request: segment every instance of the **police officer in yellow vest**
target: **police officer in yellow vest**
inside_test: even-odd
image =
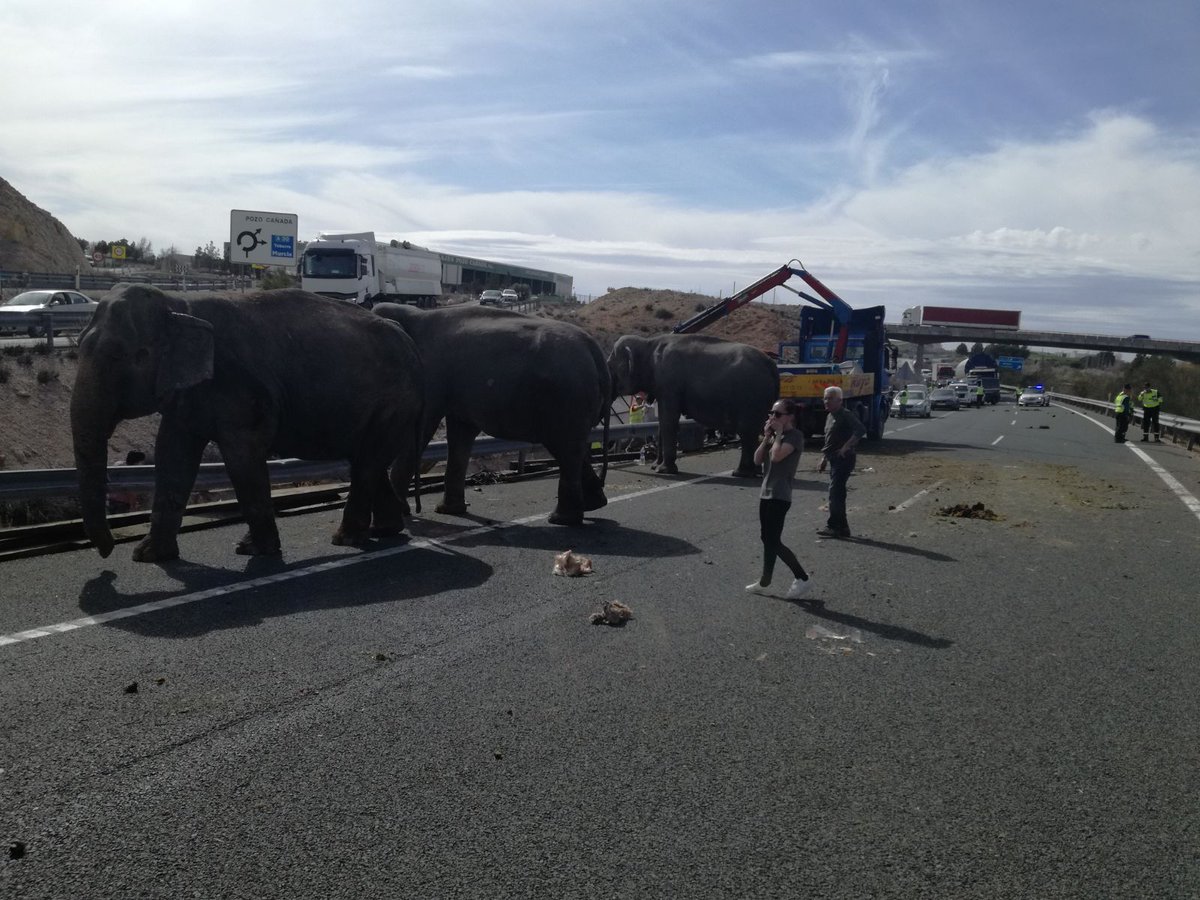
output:
[[[982,384],[977,384],[975,391],[975,406],[982,408],[984,402],[985,392]]]
[[[1125,384],[1123,389],[1116,397],[1114,401],[1114,409],[1116,420],[1116,427],[1114,435],[1115,442],[1121,443],[1125,442],[1127,430],[1132,417],[1133,405],[1133,398],[1130,384]]]
[[[905,418],[907,414],[908,394],[907,389],[905,388],[900,391],[898,395],[899,417],[901,418]]]
[[[1160,435],[1159,413],[1162,402],[1162,397],[1156,389],[1152,387],[1151,382],[1146,382],[1144,390],[1138,396],[1138,402],[1143,406],[1143,414],[1142,425],[1143,435],[1142,442],[1148,441],[1149,433],[1153,429],[1155,442],[1161,442]]]

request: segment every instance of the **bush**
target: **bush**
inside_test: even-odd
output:
[[[22,366],[31,367],[33,363],[33,358],[31,354],[27,352],[25,352],[17,358],[17,363]]]
[[[654,317],[663,320],[672,319],[674,315],[671,311],[665,308],[660,307],[654,310]]]
[[[7,367],[0,367],[0,384],[6,384],[9,380],[11,376],[11,370]]]
[[[44,368],[39,370],[36,377],[38,383],[44,385],[59,378],[59,374],[53,370]]]
[[[258,287],[262,290],[270,290],[294,288],[298,286],[296,278],[283,269],[271,269],[260,281]]]

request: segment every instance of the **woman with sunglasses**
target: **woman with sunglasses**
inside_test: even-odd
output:
[[[806,595],[811,586],[809,577],[792,552],[781,540],[785,519],[791,504],[792,483],[803,448],[803,436],[796,426],[797,404],[788,399],[779,399],[775,403],[765,424],[763,438],[755,452],[754,463],[765,468],[760,496],[759,511],[761,535],[764,550],[762,572],[759,580],[746,586],[746,592],[766,595],[771,582],[776,559],[782,560],[795,577],[785,595],[786,599],[798,599]]]

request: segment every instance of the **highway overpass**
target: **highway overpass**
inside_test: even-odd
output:
[[[974,327],[928,326],[889,324],[887,329],[890,339],[905,341],[919,345],[963,342],[968,343],[1001,344],[1051,347],[1086,350],[1093,352],[1108,351],[1131,354],[1168,355],[1185,362],[1200,363],[1200,342],[1166,340],[1141,337],[1119,337],[1108,335],[998,329]]]

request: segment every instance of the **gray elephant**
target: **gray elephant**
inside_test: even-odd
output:
[[[146,286],[132,286],[102,301],[80,339],[78,372],[70,409],[85,531],[105,558],[114,546],[105,515],[107,443],[119,421],[161,412],[155,451],[155,486],[149,533],[134,549],[134,560],[151,561],[178,557],[177,533],[207,443],[217,444],[249,530],[235,548],[243,555],[276,554],[281,548],[272,505],[267,460],[269,456],[350,460],[351,486],[334,544],[361,544],[371,534],[395,534],[403,530],[403,506],[388,482],[387,470],[394,457],[415,454],[423,393],[420,360],[413,342],[401,329],[359,308],[298,290],[272,291],[233,300],[213,297],[181,300]]]
[[[678,423],[681,416],[687,416],[707,427],[740,436],[741,457],[733,475],[753,478],[759,474],[753,459],[764,420],[779,394],[780,380],[777,365],[764,353],[750,346],[704,335],[667,334],[653,337],[623,336],[617,340],[608,360],[616,393],[627,394],[643,391],[658,404],[659,436],[659,459],[656,470],[670,475],[679,472],[676,464]]]
[[[422,449],[445,418],[448,455],[443,500],[436,510],[450,514],[465,513],[465,476],[474,440],[481,431],[498,438],[542,444],[560,466],[557,504],[548,521],[562,525],[581,525],[584,512],[604,507],[603,478],[596,475],[590,462],[590,431],[599,423],[607,424],[610,396],[609,372],[601,347],[584,330],[569,324],[488,307],[466,306],[424,310],[401,304],[378,304],[374,313],[399,323],[413,337],[423,361],[426,389]],[[399,464],[392,469],[393,485],[407,484],[413,473]]]

